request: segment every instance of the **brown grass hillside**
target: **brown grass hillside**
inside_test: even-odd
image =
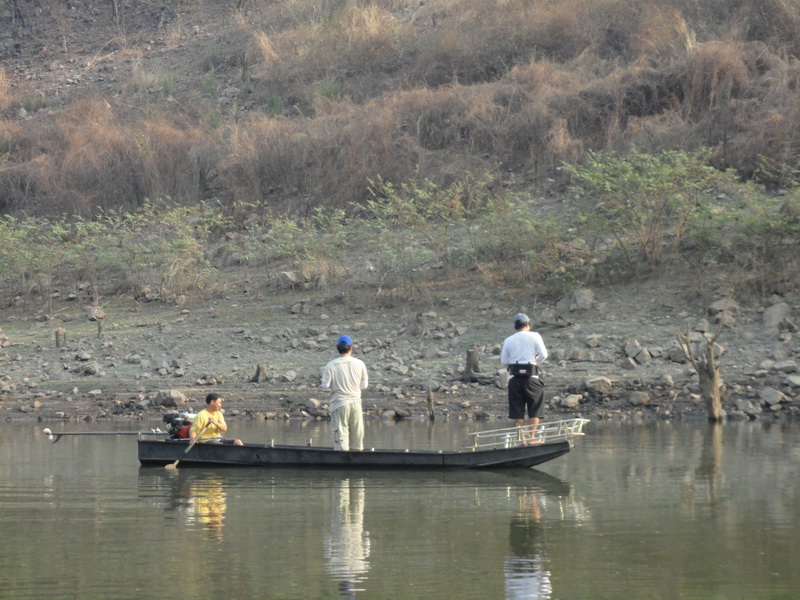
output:
[[[188,205],[207,198],[263,203],[281,211],[303,213],[317,205],[346,206],[366,198],[368,180],[448,184],[468,172],[491,171],[499,183],[508,178],[539,193],[560,182],[553,169],[564,162],[579,163],[588,149],[613,151],[712,148],[715,164],[733,167],[743,176],[782,186],[797,178],[800,147],[800,3],[796,0],[382,0],[160,0],[116,1],[4,0],[0,16],[0,212],[33,214],[74,213],[91,217],[100,209],[135,209],[148,199],[168,198]]]

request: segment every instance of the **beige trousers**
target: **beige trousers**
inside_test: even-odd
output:
[[[351,449],[356,450],[363,450],[363,442],[364,432],[362,410],[361,402],[352,402],[341,407],[333,411],[331,416],[333,435],[333,446],[335,450],[340,450],[347,451]]]

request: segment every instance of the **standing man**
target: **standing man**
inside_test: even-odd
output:
[[[523,426],[525,422],[525,412],[527,408],[530,436],[528,443],[541,443],[541,440],[535,440],[536,427],[543,413],[544,386],[539,377],[539,367],[548,356],[543,340],[539,333],[531,331],[530,319],[526,314],[520,313],[514,316],[515,333],[504,340],[501,353],[501,363],[506,366],[509,373],[508,390],[509,418],[514,419],[517,426]]]
[[[367,369],[363,361],[352,356],[353,339],[347,335],[342,335],[337,341],[338,358],[332,360],[323,368],[321,383],[322,388],[332,392],[330,407],[334,450],[363,450],[363,441],[364,431],[361,398],[361,391],[367,389],[368,383]]]
[[[224,419],[222,408],[222,404],[225,400],[220,394],[214,393],[209,393],[206,398],[207,407],[198,413],[195,418],[189,431],[190,440],[193,444],[200,433],[199,443],[219,443],[233,445],[243,445],[242,441],[238,439],[229,439],[223,438],[221,434],[227,431],[227,426]]]

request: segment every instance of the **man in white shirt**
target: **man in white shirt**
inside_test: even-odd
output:
[[[333,435],[333,445],[335,450],[363,450],[363,441],[364,431],[361,398],[361,391],[367,389],[368,383],[367,369],[363,361],[352,356],[353,342],[351,336],[343,335],[337,340],[337,349],[339,357],[329,362],[323,369],[321,383],[322,388],[332,392],[330,407]]]
[[[504,340],[501,353],[501,362],[509,371],[508,391],[509,411],[509,418],[514,419],[517,426],[523,426],[525,422],[525,412],[527,408],[530,437],[528,443],[541,443],[541,440],[535,440],[535,431],[543,412],[544,386],[538,374],[540,366],[548,356],[541,334],[531,331],[530,317],[520,312],[514,318],[515,333]]]

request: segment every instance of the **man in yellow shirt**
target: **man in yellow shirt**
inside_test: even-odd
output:
[[[220,394],[214,393],[209,393],[206,398],[207,407],[196,415],[189,432],[190,441],[194,443],[200,433],[199,443],[219,443],[233,445],[243,445],[242,441],[238,439],[227,439],[222,437],[222,433],[227,432],[227,425],[225,422],[222,409],[222,404],[225,400]]]

